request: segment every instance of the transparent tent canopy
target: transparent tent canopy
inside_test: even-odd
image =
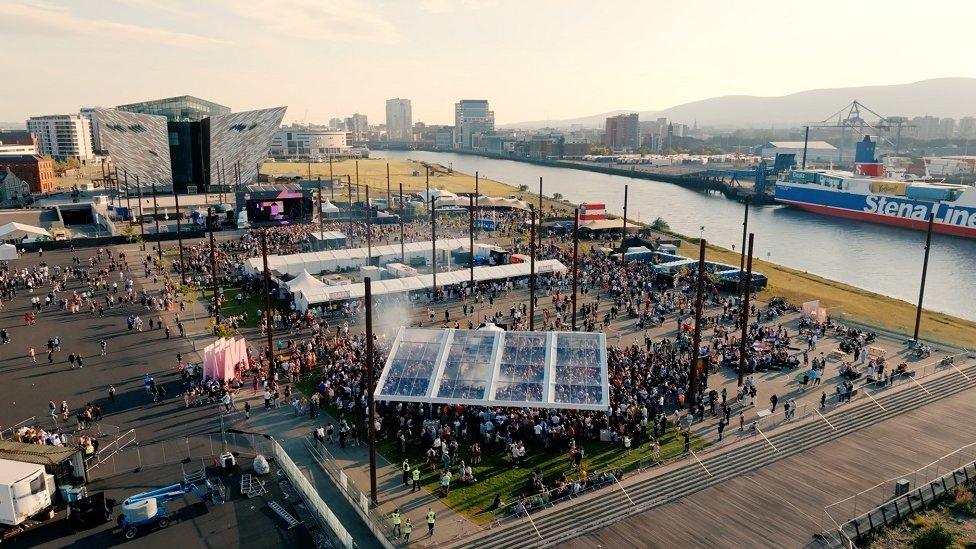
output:
[[[559,332],[514,332],[404,328],[398,332],[374,395],[378,400],[501,406],[605,410],[609,405],[609,395],[605,336],[601,333]]]

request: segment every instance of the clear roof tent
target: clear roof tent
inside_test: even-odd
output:
[[[609,407],[609,393],[605,334],[600,333],[542,332],[512,332],[481,330],[445,330],[402,327],[397,335],[374,394],[378,400],[516,407],[604,410]]]

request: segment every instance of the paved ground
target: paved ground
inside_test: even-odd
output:
[[[81,547],[104,547],[118,544],[124,546],[137,544],[141,547],[228,548],[245,546],[254,548],[293,547],[312,547],[314,542],[305,528],[288,529],[285,524],[266,504],[271,501],[286,502],[276,476],[272,474],[264,478],[267,495],[247,499],[239,491],[240,473],[219,480],[226,486],[227,500],[222,506],[205,503],[192,494],[166,505],[168,513],[174,517],[173,523],[164,530],[146,530],[132,542],[124,542],[114,520],[104,525],[76,533],[69,532],[67,521],[52,522],[15,539],[14,546],[52,548],[72,546]],[[181,465],[170,465],[135,473],[130,472],[95,481],[88,486],[91,491],[104,491],[107,497],[120,501],[132,494],[170,484],[182,478]],[[242,460],[241,465],[247,471],[250,467],[249,462]],[[293,507],[285,503],[290,512],[296,513]],[[116,514],[121,511],[117,505]]]

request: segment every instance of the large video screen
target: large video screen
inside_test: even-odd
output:
[[[304,199],[301,193],[281,193],[275,198],[248,198],[245,203],[248,219],[252,224],[288,224],[311,220],[312,206],[310,200]]]

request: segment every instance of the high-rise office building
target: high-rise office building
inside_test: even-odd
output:
[[[394,98],[386,101],[386,122],[388,139],[392,141],[412,141],[412,120],[411,103],[409,99]]]
[[[345,119],[345,130],[349,135],[349,139],[355,141],[364,141],[367,137],[369,127],[367,115],[357,113]]]
[[[94,158],[92,140],[91,123],[89,119],[79,114],[67,114],[32,117],[27,120],[27,130],[35,136],[40,154],[47,155],[60,159],[71,158],[78,158],[83,164]]]
[[[640,133],[639,118],[637,113],[623,114],[606,118],[605,125],[605,145],[612,150],[627,150],[634,151],[640,149]]]
[[[494,132],[495,126],[494,112],[489,109],[489,104],[487,100],[462,100],[455,104],[455,120],[454,143],[456,149],[468,149],[473,147],[473,136],[480,134],[484,135]]]

